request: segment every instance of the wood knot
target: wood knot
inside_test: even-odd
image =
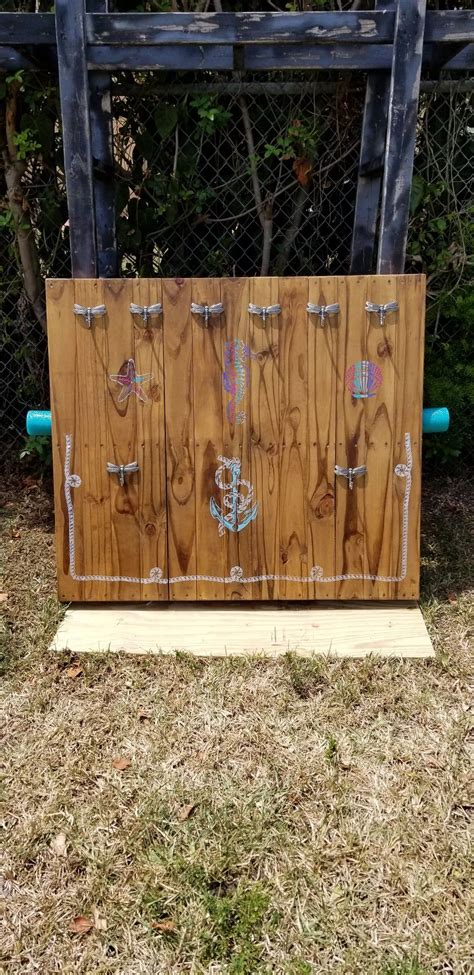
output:
[[[147,522],[145,526],[145,533],[149,536],[154,536],[156,533],[156,529],[154,524],[150,522]]]
[[[386,358],[391,356],[393,351],[393,347],[391,343],[387,341],[381,341],[377,347],[377,353],[380,358]]]
[[[334,496],[330,493],[325,494],[316,509],[316,517],[320,519],[331,516],[334,511]]]
[[[161,398],[161,392],[160,387],[157,383],[153,383],[149,388],[149,396],[151,400],[155,402],[159,402]]]

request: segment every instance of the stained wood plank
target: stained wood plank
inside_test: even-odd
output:
[[[167,45],[147,46],[133,45],[115,46],[109,45],[88,47],[87,62],[89,67],[104,70],[149,70],[153,71],[168,70],[232,70],[234,66],[233,48],[229,45],[207,47],[195,45],[180,46]]]
[[[222,456],[223,430],[222,405],[222,375],[223,367],[222,344],[222,333],[224,318],[220,315],[212,315],[207,324],[202,316],[195,314],[191,315],[192,324],[194,428],[196,547],[196,571],[198,575],[226,576],[226,531],[220,532],[218,523],[210,516],[210,501],[213,496],[220,507],[224,504],[224,496],[216,484],[215,475],[222,462],[218,458]],[[220,280],[210,279],[192,279],[192,301],[201,305],[213,305],[221,302]],[[198,580],[196,594],[197,599],[223,599],[225,595],[224,583]],[[226,483],[230,480],[230,471],[223,476]]]
[[[338,41],[342,43],[352,43],[356,40],[362,43],[390,42],[393,37],[394,27],[393,13],[350,11],[339,12],[323,11],[299,13],[263,13],[256,18],[254,13],[230,13],[214,15],[186,14],[115,14],[86,16],[87,40],[89,44],[149,44],[179,40],[180,44],[193,42],[201,44],[242,43],[290,42],[294,37],[296,41]],[[13,13],[1,12],[0,17],[0,35],[5,44],[38,46],[55,44],[54,13]],[[427,11],[425,41],[432,43],[469,42],[472,38],[474,29],[474,12],[467,10]]]
[[[118,260],[116,230],[114,165],[112,118],[111,87],[111,78],[106,72],[91,72],[89,76],[91,143],[91,149],[93,161],[93,183],[96,229],[97,255],[97,270],[99,277],[115,277],[118,273]],[[86,0],[87,11],[108,14],[108,0]]]
[[[91,139],[90,130],[88,78],[87,74],[83,0],[56,0],[56,26],[58,65],[66,184],[68,206],[72,275],[77,278],[87,278],[96,276],[96,247]]]
[[[391,76],[384,173],[380,219],[379,248],[377,266],[378,273],[403,273],[404,267],[408,229],[409,207],[414,155],[425,20],[426,0],[399,0],[397,8]]]
[[[388,42],[393,39],[394,25],[394,15],[375,14],[367,11],[347,12],[320,11],[316,12],[295,13],[261,12],[257,14],[248,12],[196,13],[121,14],[92,16],[87,18],[87,35],[89,44],[150,45],[175,44],[184,45],[249,44],[273,44],[281,42],[331,42],[350,43],[356,41],[366,44]]]
[[[116,607],[75,607],[68,609],[49,650],[77,652],[174,653],[183,650],[196,656],[213,657],[254,655],[276,657],[290,652],[303,657],[330,653],[332,657],[364,657],[370,654],[384,656],[413,658],[434,657],[434,651],[420,609],[416,604],[402,605],[359,605],[338,603],[315,606],[297,603],[292,607],[272,605],[181,606],[172,605],[137,609],[123,604]]]
[[[419,559],[421,491],[421,447],[425,290],[425,277],[421,275],[408,275],[398,279],[399,323],[396,339],[396,391],[394,424],[395,464],[407,465],[407,460],[404,439],[406,433],[410,433],[413,462],[411,474],[411,490],[408,517],[407,552],[407,577],[393,588],[396,599],[408,599],[417,598],[419,593]],[[394,505],[392,556],[394,571],[399,574],[402,563],[401,522],[403,514],[403,501],[407,487],[407,478],[395,477],[395,490],[399,503]]]
[[[396,393],[396,377],[395,370],[397,337],[400,329],[399,312],[388,314],[382,327],[379,323],[378,316],[372,313],[366,316],[366,359],[381,372],[381,384],[377,388],[375,376],[371,384],[370,395],[364,400],[366,439],[366,460],[368,472],[365,482],[365,541],[367,570],[369,575],[391,576],[396,574],[392,562],[392,543],[394,492],[394,413]],[[378,304],[385,304],[398,298],[398,290],[402,285],[395,277],[375,276],[367,280],[367,295],[369,300]],[[364,584],[364,599],[394,599],[394,585],[388,582],[375,582],[365,579]]]
[[[362,400],[353,398],[346,386],[346,369],[366,357],[366,277],[337,278],[338,301],[340,305],[340,323],[337,339],[336,436],[336,464],[343,467],[356,467],[366,464],[365,414]],[[365,497],[366,477],[356,478],[351,491],[347,478],[336,476],[335,481],[336,503],[336,575],[363,575],[367,569],[365,545]],[[348,579],[337,583],[336,590],[338,599],[362,599],[364,590],[363,580],[358,579]]]
[[[391,64],[391,45],[367,45],[359,43],[345,44],[335,42],[331,44],[314,45],[302,44],[272,44],[257,46],[250,45],[244,48],[244,66],[246,70],[284,70],[297,69],[326,70],[388,70]]]
[[[367,77],[360,152],[351,254],[350,274],[366,274],[372,271],[375,252],[376,231],[382,181],[390,90],[390,75],[373,72]],[[396,0],[385,0],[384,7],[392,10],[396,10]],[[382,0],[376,0],[376,8],[381,6]]]
[[[104,302],[107,309],[107,348],[101,381],[106,391],[107,415],[106,419],[107,441],[107,451],[106,462],[125,465],[139,460],[137,450],[138,416],[148,405],[139,401],[132,385],[130,395],[120,403],[120,398],[128,389],[109,377],[126,373],[129,361],[135,362],[134,334],[129,311],[131,283],[125,279],[112,279],[103,283]],[[107,475],[110,495],[110,524],[108,530],[111,546],[111,561],[108,575],[140,579],[142,575],[142,564],[140,548],[139,517],[140,485],[144,474],[141,470],[126,477],[125,484],[121,486],[117,475]],[[141,587],[139,581],[110,583],[110,599],[140,599]]]
[[[190,279],[163,279],[164,370],[165,378],[166,429],[167,520],[168,524],[168,564],[170,577],[196,575],[196,517],[194,423],[193,348],[193,329],[190,308],[192,300],[192,288]],[[196,599],[196,581],[188,581],[170,584],[170,599]]]
[[[0,12],[0,36],[4,44],[21,45],[56,45],[55,17],[53,13],[12,13]]]
[[[137,403],[137,456],[140,466],[138,508],[138,519],[141,559],[141,578],[148,578],[152,570],[159,569],[164,577],[168,577],[167,537],[165,412],[165,389],[163,335],[163,314],[151,315],[146,324],[140,316],[132,316],[136,367],[139,374],[151,376],[144,387],[148,402],[144,404]],[[140,307],[162,304],[162,280],[137,279],[127,283],[132,286],[127,297]],[[169,585],[159,584],[151,586],[141,583],[141,599],[167,600],[169,595]]]
[[[280,342],[280,400],[281,422],[280,500],[279,515],[280,539],[280,561],[286,575],[307,577],[311,567],[308,563],[308,510],[307,487],[308,411],[308,359],[307,336],[308,322],[306,310],[308,299],[308,282],[306,278],[279,278],[279,301],[282,308]],[[304,599],[308,597],[308,582],[284,582],[280,584],[280,596],[284,598]]]
[[[108,316],[97,317],[89,329],[83,317],[75,315],[77,362],[76,397],[77,438],[75,446],[75,457],[78,470],[71,472],[80,474],[82,485],[74,491],[74,509],[82,508],[82,526],[76,523],[76,540],[80,530],[82,534],[83,563],[82,570],[76,565],[81,575],[108,576],[112,562],[112,549],[110,529],[111,483],[106,467],[108,462],[107,425],[107,387],[106,383],[108,336]],[[102,282],[75,280],[74,285],[74,302],[86,307],[105,303]],[[84,581],[84,599],[89,600],[100,600],[109,598],[109,583],[100,579]]]
[[[312,314],[307,316],[308,340],[308,447],[307,451],[308,557],[308,567],[321,566],[325,577],[335,575],[335,487],[336,395],[338,330],[340,326],[340,314],[330,316],[323,325],[318,315]],[[308,281],[308,301],[321,306],[338,303],[337,279],[310,277]],[[336,594],[335,584],[330,582],[318,583],[309,583],[308,594],[314,599],[334,599]]]
[[[84,599],[84,584],[75,581],[70,574],[70,564],[68,534],[68,515],[64,491],[64,468],[66,435],[72,436],[73,451],[72,456],[72,471],[76,469],[78,422],[76,407],[77,362],[76,357],[76,324],[73,312],[74,296],[74,282],[67,280],[48,280],[46,284],[50,394],[52,417],[52,443],[54,486],[55,534],[58,592],[59,600]],[[78,529],[76,547],[77,564],[82,566],[82,508],[79,494],[76,515]],[[71,491],[76,502],[78,488]]]
[[[250,479],[258,505],[257,517],[250,526],[253,575],[285,574],[286,569],[280,558],[280,492],[282,445],[281,410],[280,403],[282,334],[282,315],[274,315],[264,320],[257,315],[249,315],[249,324],[251,359],[251,414],[250,437],[251,456],[249,472],[246,476]],[[278,281],[274,278],[256,278],[250,280],[249,301],[260,307],[267,307],[279,302]],[[253,599],[278,599],[282,585],[279,581],[264,580],[252,584]]]
[[[266,45],[249,45],[244,48],[243,58],[245,70],[334,70],[387,71],[391,68],[393,57],[393,45],[339,44],[330,45],[300,45],[296,44]],[[169,45],[123,47],[110,45],[102,47],[92,46],[88,48],[87,63],[89,68],[105,70],[234,70],[234,54],[231,45],[213,46],[209,45],[176,47]],[[450,70],[467,70],[473,66],[473,45],[467,44],[463,50],[443,66]],[[423,53],[423,64],[428,67],[439,62],[439,52],[437,46],[427,45]]]
[[[228,457],[238,457],[245,477],[251,480],[251,433],[252,427],[251,404],[251,391],[258,380],[258,355],[251,350],[250,327],[248,308],[250,297],[250,284],[247,279],[227,278],[221,281],[221,299],[224,306],[222,336],[222,360],[226,375],[222,374],[222,434],[223,454]],[[226,533],[226,555],[225,564],[227,577],[232,567],[240,567],[247,578],[253,571],[252,546],[252,532],[249,526],[240,533]],[[252,599],[252,585],[235,582],[225,583],[225,599],[231,601]]]
[[[164,281],[163,289],[164,315],[153,318],[149,329],[129,314],[130,299],[142,306],[161,301],[161,282],[117,279],[51,283],[47,291],[51,308],[50,344],[59,584],[62,599],[167,599],[167,586],[147,585],[152,570],[188,579],[170,584],[173,599],[320,598],[366,599],[413,598],[418,587],[421,408],[424,280],[415,276],[378,278],[282,279]],[[223,457],[239,457],[242,479],[253,486],[259,512],[241,533],[220,535],[208,509],[211,496],[222,502],[214,479],[220,450]],[[240,340],[250,354],[250,383],[237,406],[245,416],[240,424],[228,412],[230,387],[223,387],[226,342]],[[74,506],[76,581],[69,574],[67,523],[63,473],[65,433],[72,435],[71,473],[80,476],[82,485],[70,490]],[[366,360],[381,369],[383,380],[360,399],[347,386],[347,367]],[[130,359],[141,376],[146,402],[133,395],[119,403],[120,386],[106,377],[121,374]],[[395,466],[407,464],[404,434],[410,432],[413,452],[412,488],[406,543],[402,536],[407,478],[394,475]],[[214,303],[223,299],[227,312],[206,329],[190,315],[190,302]],[[340,315],[324,327],[307,316],[307,299],[317,304],[340,303]],[[379,304],[397,297],[400,311],[387,317],[384,328],[364,310],[366,298]],[[91,328],[72,311],[74,300],[84,306],[105,303],[108,315],[95,317]],[[139,469],[121,488],[117,478],[106,473],[107,461],[124,465],[138,459]],[[334,462],[348,468],[366,464],[369,472],[349,489],[347,479],[333,477]],[[283,312],[264,321],[247,313],[248,298],[263,306],[280,302]],[[243,576],[296,576],[296,580],[242,582],[229,578],[232,566],[240,566]],[[324,581],[306,580],[313,565],[321,567]],[[392,585],[385,577],[405,577]],[[330,581],[341,574],[356,578]]]
[[[448,43],[467,42],[474,39],[474,11],[464,10],[427,11],[424,39],[426,43]]]

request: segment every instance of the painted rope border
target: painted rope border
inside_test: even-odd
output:
[[[246,584],[269,581],[328,583],[341,581],[360,580],[391,583],[401,582],[406,578],[408,553],[409,507],[411,490],[413,461],[410,434],[405,432],[404,441],[407,464],[397,464],[394,469],[394,475],[407,479],[403,502],[401,546],[401,573],[397,576],[383,576],[372,574],[343,574],[326,577],[321,566],[313,566],[308,576],[294,576],[275,574],[266,574],[251,576],[245,576],[242,568],[238,565],[231,568],[229,576],[191,575],[165,577],[160,567],[151,568],[149,576],[144,578],[123,576],[81,575],[76,572],[75,561],[75,531],[74,508],[71,489],[81,487],[81,477],[70,472],[72,436],[67,433],[64,469],[64,492],[68,515],[69,573],[72,579],[79,582],[110,582],[149,585],[165,585],[183,582],[204,581],[231,584],[239,583]]]

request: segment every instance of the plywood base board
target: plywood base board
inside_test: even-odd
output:
[[[435,655],[419,606],[415,603],[403,604],[269,604],[250,605],[236,604],[215,604],[181,604],[136,606],[127,604],[74,606],[68,609],[49,649],[75,652],[115,652],[145,654],[172,654],[181,650],[197,656],[210,657],[256,655],[275,657],[291,652],[308,657],[317,654],[329,654],[341,657],[364,657],[370,654],[399,657],[422,658]]]

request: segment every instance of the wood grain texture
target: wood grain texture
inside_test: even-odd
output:
[[[389,106],[380,217],[379,246],[377,269],[379,274],[400,273],[404,270],[408,226],[410,197],[415,146],[426,9],[426,0],[399,0],[397,7],[391,71]]]
[[[89,77],[91,148],[93,163],[93,185],[95,212],[97,256],[97,271],[99,277],[112,277],[118,275],[118,258],[116,232],[116,222],[113,135],[112,120],[111,79],[105,72],[90,72]],[[86,0],[86,8],[89,13],[108,13],[108,0]]]
[[[311,313],[308,317],[308,438],[307,469],[308,566],[321,566],[325,576],[335,575],[335,467],[337,355],[340,314],[330,316],[323,324],[317,315]],[[308,278],[308,301],[319,306],[338,303],[337,278]],[[310,583],[308,595],[318,599],[335,599],[335,583]]]
[[[203,15],[195,14],[116,14],[102,15],[86,14],[87,44],[152,44],[170,40],[174,19],[175,31],[173,39],[180,43],[220,44],[224,41],[228,43],[246,43],[287,42],[293,38],[298,41],[337,41],[341,43],[368,42],[388,42],[392,40],[394,23],[392,11],[384,12],[388,5],[384,5],[384,10],[375,12],[353,11],[335,12],[321,11],[292,14],[284,13],[261,13],[257,19],[252,12]],[[0,15],[0,35],[4,43],[13,45],[52,46],[56,45],[54,13],[1,13]],[[474,28],[474,12],[466,10],[426,11],[425,40],[431,43],[470,42]],[[211,24],[212,30],[205,28],[212,16]]]
[[[338,358],[336,392],[336,464],[342,467],[356,467],[366,463],[365,420],[364,402],[359,399],[354,399],[346,386],[345,377],[347,367],[366,358],[366,318],[365,305],[367,290],[367,279],[363,277],[337,278],[337,290],[340,307],[340,327],[338,331]],[[365,499],[366,477],[357,478],[351,491],[346,478],[338,475],[335,479],[336,505],[336,574],[364,574],[367,570],[365,543]],[[364,591],[363,580],[346,580],[336,584],[336,593],[338,599],[361,599]]]
[[[250,365],[251,377],[251,424],[250,429],[251,461],[248,476],[252,484],[259,507],[257,517],[250,525],[253,574],[279,574],[285,571],[280,559],[280,478],[282,447],[281,407],[280,403],[281,383],[282,315],[273,315],[264,321],[258,315],[250,314],[249,319],[250,349],[252,357]],[[248,301],[260,307],[267,307],[279,302],[278,280],[271,278],[255,278],[250,281]],[[254,583],[252,589],[253,599],[279,598],[281,582],[268,580]]]
[[[365,486],[365,531],[366,563],[368,574],[387,576],[395,574],[392,563],[392,537],[394,478],[394,444],[393,427],[396,378],[395,374],[396,346],[400,325],[398,312],[388,314],[382,327],[379,323],[378,316],[372,313],[366,315],[366,359],[380,368],[382,375],[382,384],[370,397],[364,400],[367,474]],[[370,301],[381,305],[397,298],[396,278],[375,276],[367,280],[367,296]],[[364,599],[393,599],[393,583],[364,581]]]
[[[399,305],[399,324],[396,340],[396,395],[394,405],[394,464],[407,464],[404,442],[404,436],[408,431],[411,436],[413,463],[409,516],[407,578],[394,586],[395,599],[416,599],[419,595],[419,572],[421,493],[422,402],[424,351],[425,276],[421,275],[407,275],[396,279]],[[392,556],[396,574],[400,573],[401,557],[400,545],[401,533],[400,522],[403,499],[407,486],[405,479],[396,477],[395,490],[398,501],[394,506]]]
[[[282,606],[275,604],[180,606],[174,605],[138,608],[128,605],[101,607],[73,607],[67,611],[50,646],[50,651],[91,652],[152,653],[163,654],[184,651],[200,657],[253,656],[279,657],[291,652],[299,656],[311,658],[316,654],[361,658],[370,654],[406,658],[434,657],[434,651],[419,607],[412,603],[407,605],[385,604],[335,604]]]
[[[73,492],[75,508],[82,507],[82,535],[83,565],[75,564],[78,574],[109,575],[113,557],[111,533],[111,482],[106,467],[109,460],[107,437],[107,418],[108,396],[106,379],[108,363],[108,315],[95,318],[90,329],[81,315],[75,315],[77,365],[76,402],[77,433],[74,448],[74,457],[83,484]],[[83,306],[92,306],[104,303],[103,284],[99,281],[87,281],[75,280],[74,285],[74,301]],[[110,598],[108,582],[86,581],[84,585],[84,599],[89,600]]]
[[[143,387],[149,401],[144,404],[137,402],[137,457],[140,467],[138,482],[139,493],[137,514],[141,557],[140,574],[142,578],[148,577],[152,569],[160,568],[164,576],[168,575],[165,418],[164,335],[162,314],[152,315],[145,325],[141,317],[129,314],[129,320],[133,318],[134,351],[137,373],[151,376],[149,381]],[[162,303],[162,281],[138,279],[127,283],[133,286],[127,297],[141,307]],[[167,584],[153,587],[141,584],[141,599],[166,600],[170,594]]]
[[[164,279],[163,284],[163,315],[166,419],[166,460],[169,576],[195,575],[197,566],[194,419],[193,347],[193,327],[190,307],[192,300],[192,281],[183,279]],[[196,581],[187,581],[170,586],[170,599],[196,599]]]
[[[125,372],[129,359],[135,360],[134,336],[129,309],[131,283],[123,279],[112,279],[103,283],[103,293],[107,311],[107,347],[101,380],[107,396],[106,433],[107,449],[105,463],[128,464],[138,460],[138,416],[148,405],[138,401],[133,392],[121,404],[118,400],[124,388],[108,377]],[[142,572],[139,530],[139,502],[141,471],[127,476],[124,486],[120,485],[118,475],[107,474],[110,499],[110,519],[109,532],[112,551],[112,564],[107,574],[141,578]],[[141,594],[140,583],[110,583],[111,591],[110,598],[121,600],[126,598],[139,599]],[[97,572],[93,562],[89,562],[87,571],[92,574]],[[97,320],[90,332],[95,335],[99,320]]]
[[[223,435],[222,396],[222,376],[223,366],[222,333],[224,318],[220,315],[212,315],[206,324],[204,317],[198,314],[192,314],[194,433],[195,475],[196,569],[198,575],[209,574],[222,577],[226,576],[226,536],[219,533],[219,525],[210,515],[210,498],[215,497],[218,504],[222,505],[222,496],[215,480],[215,474],[221,463]],[[192,279],[192,301],[200,305],[213,305],[221,302],[220,280],[210,279]],[[199,580],[197,584],[196,597],[200,599],[223,599],[225,594],[224,583],[203,581]]]
[[[78,381],[76,364],[76,323],[73,311],[74,297],[74,282],[69,280],[48,280],[46,284],[50,394],[52,417],[52,443],[55,517],[55,534],[58,595],[62,601],[84,600],[84,585],[73,580],[69,571],[68,519],[64,493],[64,449],[66,434],[73,435],[73,471],[75,465],[79,418],[76,409],[76,386]],[[82,508],[79,503],[77,514],[77,563],[82,565]]]
[[[132,14],[94,15],[87,18],[87,36],[90,44],[123,45],[152,45],[175,44],[180,46],[197,45],[213,46],[223,44],[266,44],[303,42],[310,43],[337,41],[343,44],[358,42],[368,45],[393,41],[394,15],[362,11],[354,12],[341,12],[319,11],[291,13],[259,12],[257,17],[252,12],[186,13]]]
[[[390,90],[390,76],[386,73],[373,72],[368,75],[367,80],[362,127],[359,166],[351,248],[350,274],[367,274],[372,272],[375,250],[377,222],[383,172]],[[384,9],[394,11],[398,0],[376,0],[375,6],[380,8],[383,2]]]
[[[251,397],[254,386],[258,381],[258,357],[256,351],[252,351],[251,338],[250,317],[248,311],[251,283],[247,279],[229,278],[221,281],[221,299],[224,306],[221,334],[223,360],[225,364],[225,345],[237,342],[248,348],[250,355],[247,364],[248,383],[241,402],[233,405],[231,394],[225,388],[222,376],[222,400],[223,454],[228,457],[239,457],[241,464],[241,470],[245,478],[252,481],[251,462],[252,426]],[[254,567],[252,555],[252,528],[250,524],[244,531],[237,533],[226,533],[226,555],[225,560],[226,572],[234,566],[240,566],[246,575],[250,575]],[[252,584],[225,583],[225,600],[236,601],[252,598]],[[238,412],[245,414],[239,423]]]
[[[307,340],[308,318],[306,307],[308,300],[308,283],[306,278],[280,278],[279,283],[279,301],[282,307],[279,362],[281,379],[280,386],[280,412],[281,416],[280,445],[281,450],[279,523],[280,527],[280,560],[282,571],[289,575],[308,576],[311,566],[308,562],[308,530],[307,477],[308,451],[308,355]],[[280,582],[280,597],[304,599],[308,597],[308,582]]]
[[[417,276],[357,276],[348,278],[214,279],[51,281],[47,283],[59,595],[67,600],[264,600],[268,599],[371,600],[414,599],[418,593],[424,278]],[[222,458],[239,458],[241,479],[252,485],[258,515],[239,532],[220,529],[210,510],[211,497],[222,508],[222,492],[214,479]],[[75,579],[71,576],[64,471],[66,433],[72,437],[71,474],[80,475],[81,485],[70,490],[74,509]],[[365,360],[380,370],[381,382],[359,398],[348,385],[347,368]],[[396,579],[404,573],[403,515],[409,480],[394,473],[397,465],[407,465],[405,436],[411,435],[413,458],[412,483],[408,514],[406,578]],[[228,348],[237,342],[242,358],[243,394],[237,403],[225,378]],[[74,301],[85,307],[104,303],[108,312],[88,328],[83,316],[73,314]],[[191,301],[204,305],[223,302],[224,312],[206,323],[190,311]],[[122,386],[110,377],[122,375],[131,361],[141,382],[120,400]],[[367,299],[379,305],[397,299],[399,307],[381,326],[377,315],[366,312]],[[107,462],[126,465],[136,460],[139,466],[122,487],[116,474],[107,472]],[[151,316],[146,328],[140,315],[130,313],[130,301],[140,306],[163,303],[163,313]],[[307,301],[320,305],[339,304],[341,310],[324,322],[307,311]],[[335,463],[345,467],[367,466],[367,473],[355,480],[351,491],[347,478],[334,475]],[[248,312],[249,301],[262,307],[280,303],[282,312],[264,319]],[[230,578],[232,567],[239,567],[246,582]],[[312,566],[320,567],[321,580],[310,578]],[[163,585],[153,579],[152,571],[162,573]]]
[[[66,185],[68,205],[72,273],[74,277],[89,278],[96,274],[96,243],[91,139],[89,109],[89,95],[86,56],[85,29],[84,21],[85,7],[83,0],[57,0],[55,17],[56,23],[56,36]]]

